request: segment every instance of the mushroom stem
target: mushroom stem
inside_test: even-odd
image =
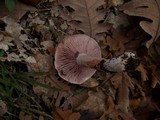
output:
[[[101,66],[103,67],[105,71],[118,72],[122,72],[126,70],[130,70],[134,69],[139,65],[140,61],[136,56],[134,53],[130,52],[125,52],[125,53],[117,57],[109,59],[103,59],[102,63],[101,61],[102,65]]]
[[[94,67],[99,64],[102,60],[102,59],[95,57],[90,56],[84,53],[81,53],[77,56],[76,61],[78,65],[80,65],[93,68]]]

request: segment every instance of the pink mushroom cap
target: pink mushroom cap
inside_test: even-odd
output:
[[[79,35],[74,35],[66,37],[64,39],[63,43],[61,43],[57,46],[55,54],[55,67],[58,72],[59,76],[65,80],[71,83],[76,84],[80,84],[88,80],[96,71],[97,70],[91,67],[81,65],[77,63],[77,57],[79,54],[84,55],[86,55],[90,57],[96,58],[97,60],[101,60],[101,51],[99,46],[97,42],[92,38],[86,35],[82,34],[77,34]],[[83,59],[83,57],[80,58]]]

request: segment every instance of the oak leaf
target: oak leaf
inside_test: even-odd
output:
[[[160,35],[160,1],[158,0],[132,0],[124,4],[121,8],[121,9],[125,11],[123,12],[131,16],[137,16],[146,18],[149,20],[142,20],[140,23],[140,25],[144,31],[151,35],[152,38],[148,41],[147,40],[146,47],[149,48],[152,43],[157,40],[157,39]]]
[[[133,85],[131,82],[131,79],[126,72],[122,73],[118,73],[114,75],[111,79],[111,82],[114,87],[114,88],[118,90],[117,103],[118,101],[117,109],[119,109],[124,112],[126,113],[128,112],[129,104],[129,88],[133,89],[134,86]]]
[[[104,20],[106,11],[105,7],[103,7],[106,3],[105,4],[104,0],[91,0],[93,1],[87,0],[77,0],[79,1],[73,0],[59,0],[59,3],[65,8],[70,8],[70,11],[67,12],[66,13],[67,9],[63,9],[65,10],[61,11],[60,15],[63,19],[67,20],[67,21],[73,31],[74,30],[80,31],[94,38],[98,38],[95,36],[99,36],[98,34],[102,33],[106,33],[111,27],[111,24],[104,25],[106,24],[102,23],[99,22],[102,22]],[[103,9],[100,9],[101,8]]]

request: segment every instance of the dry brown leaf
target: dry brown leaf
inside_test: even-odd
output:
[[[38,81],[51,86],[57,88],[53,91],[39,86],[33,86],[33,89],[36,94],[41,95],[42,95],[42,98],[45,103],[49,108],[54,105],[54,106],[63,108],[63,110],[74,109],[79,106],[82,102],[88,98],[87,90],[83,89],[79,89],[75,88],[74,90],[71,90],[70,86],[67,85],[69,84],[64,81],[58,80],[57,79],[55,75],[55,70],[52,70],[52,71],[49,76],[39,78]],[[49,98],[53,98],[52,100]],[[54,100],[54,104],[53,102]]]
[[[26,54],[26,50],[22,48],[22,43],[18,40],[14,37],[17,36],[19,36],[21,39],[23,36],[27,37],[25,35],[21,35],[20,34],[21,29],[22,31],[22,27],[18,24],[11,20],[14,20],[9,18],[10,19],[5,18],[7,19],[4,18],[4,22],[5,21],[10,23],[6,26],[6,31],[0,31],[0,49],[3,49],[6,53],[8,55],[0,59],[3,61],[5,60],[8,61],[20,61],[24,60],[25,61],[28,63],[34,63],[36,62],[34,58],[35,57],[29,56]],[[19,52],[18,54],[15,49],[14,52],[9,50],[9,48],[14,47],[15,47],[15,43],[17,43],[17,41],[19,42],[18,43],[16,47],[18,48]]]
[[[115,89],[118,89],[122,81],[122,73],[117,73],[110,79],[111,83]]]
[[[142,96],[143,98],[145,95],[145,93],[143,89],[143,85],[142,87],[140,83],[139,85],[139,80],[137,80],[133,78],[132,79],[132,84],[134,85],[134,89],[130,89],[130,92],[133,98],[137,98]]]
[[[85,110],[89,110],[90,112],[94,112],[95,114],[95,116],[100,116],[104,113],[105,109],[105,99],[106,97],[104,93],[99,89],[96,91],[98,92],[90,91],[88,93],[89,96],[88,99],[83,102],[80,106],[76,108],[76,110],[80,110],[84,111]]]
[[[46,81],[44,82],[50,84],[52,86],[62,90],[68,92],[70,91],[70,87],[67,85],[69,84],[63,81],[57,80],[56,74],[56,70],[54,69],[52,69],[52,71],[49,76],[48,75],[44,81]]]
[[[135,25],[135,24],[129,29],[128,30],[126,33],[126,35],[129,39],[129,42],[125,44],[125,47],[127,51],[136,51],[141,45],[142,47],[142,44],[145,40],[149,38],[150,34],[149,36],[143,29],[141,29],[139,25]]]
[[[40,82],[44,84],[46,84],[54,88],[53,90],[38,86],[33,86],[33,89],[36,94],[42,97],[42,99],[46,106],[51,109],[54,106],[58,107],[62,107],[63,109],[64,105],[64,102],[66,106],[65,106],[67,110],[69,108],[71,104],[70,104],[65,101],[69,100],[66,98],[71,95],[72,95],[72,93],[69,86],[62,81],[58,81],[54,75],[54,72],[52,75],[52,72],[50,76],[42,77],[40,77],[37,79],[39,83]]]
[[[129,108],[129,88],[133,88],[132,84],[131,83],[131,79],[130,81],[131,78],[126,74],[128,73],[123,73],[122,78],[122,82],[119,87],[118,90],[118,96],[117,101],[118,99],[118,104],[117,108],[118,108],[124,112],[128,112]]]
[[[76,108],[84,102],[88,97],[87,90],[75,90],[73,93],[72,91],[66,92],[58,92],[57,96],[58,97],[54,99],[56,99],[55,106],[63,108],[65,110],[70,109],[74,109]],[[63,103],[61,102],[62,100],[63,102]]]
[[[59,2],[64,8],[69,7],[74,11],[72,12],[67,11],[66,13],[67,9],[64,9],[63,13],[60,14],[60,15],[63,19],[67,20],[69,25],[70,25],[72,30],[76,30],[81,31],[90,36],[94,38],[97,38],[98,34],[102,33],[106,33],[111,27],[111,25],[109,24],[106,25],[98,22],[103,21],[104,17],[105,17],[106,9],[100,9],[100,7],[105,6],[106,2],[105,4],[104,0],[91,0],[93,1],[87,0],[77,0],[79,1],[71,0],[59,0]]]
[[[31,53],[34,53],[35,51],[39,51],[38,49],[34,48],[33,48],[27,44],[26,45],[26,41],[29,41],[28,36],[26,34],[22,34],[21,31],[24,30],[20,24],[18,23],[13,19],[7,16],[3,18],[2,21],[6,24],[5,28],[5,32],[0,32],[1,34],[1,39],[0,37],[1,41],[0,40],[1,44],[0,46],[2,50],[3,48],[7,54],[7,57],[5,58],[4,59],[8,61],[24,61],[28,63],[36,63],[36,62],[33,56],[31,56]],[[8,46],[14,46],[14,52],[11,50],[12,48]],[[28,54],[27,50],[30,51],[30,54]]]
[[[45,40],[47,41],[44,41],[40,43],[44,48],[46,50],[53,49],[54,51],[53,45],[53,41],[49,40]],[[54,52],[53,51],[53,53],[54,53]]]
[[[80,116],[80,113],[76,112],[73,112],[70,110],[63,111],[61,108],[56,108],[53,113],[54,120],[79,120]]]
[[[108,36],[104,42],[104,45],[109,46],[109,50],[116,53],[115,54],[115,55],[119,55],[123,53],[125,50],[124,44],[128,42],[129,40],[125,34],[126,34],[126,30],[125,32],[124,28],[119,28],[117,29],[115,31],[115,29],[111,32],[113,33],[112,37]]]
[[[112,98],[109,96],[107,99],[107,105],[108,107],[104,114],[101,116],[100,120],[106,120],[107,116],[109,118],[117,119],[118,120],[117,117],[118,119],[117,115],[118,116],[117,112],[115,112],[115,105]]]
[[[99,43],[101,50],[102,55],[105,59],[106,58],[110,55],[110,52],[106,45],[104,44],[106,40],[104,39],[105,40],[100,40]]]
[[[16,22],[13,18],[6,16],[7,17],[3,17],[2,20],[2,22],[3,20],[6,25],[5,28],[6,33],[7,32],[14,37],[19,37],[21,34],[21,30],[23,30],[23,29],[20,24]]]
[[[2,50],[7,51],[9,48],[9,46],[14,46],[12,42],[14,39],[8,34],[7,36],[7,32],[0,32],[0,49],[4,49]]]
[[[148,74],[147,70],[146,70],[144,65],[142,64],[141,64],[135,69],[140,72],[142,82],[143,81],[149,80],[148,79]]]
[[[146,21],[144,20],[140,22],[140,25],[146,32],[152,36],[152,37],[148,42],[147,40],[146,47],[149,48],[151,44],[155,41],[156,41],[160,34],[160,1],[158,0],[132,0],[128,2],[123,5],[122,8],[125,11],[123,12],[131,16],[138,16],[143,17],[149,19],[148,22],[146,19]]]
[[[101,116],[100,120],[106,120],[106,118],[116,120],[123,120],[121,119],[126,120],[135,120],[135,119],[131,113],[124,113],[121,111],[116,109],[116,106],[113,100],[110,96],[108,96],[107,103],[108,108],[107,109],[103,115]]]
[[[124,14],[125,13],[120,13],[116,14],[112,12],[109,12],[107,17],[105,21],[105,22],[112,23],[113,24],[113,28],[117,29],[118,27],[123,26],[125,27],[129,25],[129,22],[128,15]]]
[[[53,58],[47,54],[45,54],[37,53],[35,56],[36,63],[28,64],[29,69],[33,71],[40,72],[50,72],[50,71],[53,67],[53,60],[52,62]]]
[[[50,108],[52,108],[52,106],[61,107],[62,103],[63,105],[65,101],[62,100],[64,100],[73,93],[71,92],[70,87],[69,85],[68,87],[68,83],[63,82],[65,81],[57,80],[56,74],[56,70],[55,69],[51,69],[49,68],[51,67],[45,64],[42,64],[38,63],[38,70],[37,68],[34,69],[39,71],[39,70],[43,71],[40,69],[39,68],[44,68],[44,72],[45,71],[50,69],[50,72],[49,74],[43,77],[43,76],[38,77],[36,80],[41,83],[46,84],[56,89],[54,90],[49,89],[39,86],[33,86],[33,89],[36,94],[43,97],[42,98],[42,99],[47,107]],[[48,60],[47,56],[45,60],[45,57],[43,58],[42,59],[44,59],[44,61]],[[43,60],[42,61],[42,63],[44,63]],[[69,104],[68,107],[66,104],[67,108],[68,108]],[[41,54],[40,57],[42,57]],[[50,58],[49,60],[51,60]],[[52,63],[51,65],[53,65]]]
[[[127,113],[129,109],[129,88],[133,89],[133,86],[131,82],[131,79],[126,72],[122,73],[118,73],[114,75],[111,79],[111,82],[114,87],[114,88],[118,89],[118,93],[117,102],[118,102],[117,109],[119,109],[124,112]]]
[[[52,34],[54,33],[51,32],[49,27],[45,25],[44,26],[44,21],[43,21],[38,17],[40,16],[35,17],[39,20],[37,22],[34,17],[32,20],[32,24],[34,24],[32,26],[34,26],[35,23],[37,26],[35,27],[35,31],[39,33],[40,35],[41,33],[42,39],[41,37],[41,42],[47,41],[51,41],[52,39]],[[53,45],[52,43],[51,45]]]

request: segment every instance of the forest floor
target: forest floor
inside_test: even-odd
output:
[[[160,120],[160,87],[159,83],[160,77],[160,5],[160,0],[77,0],[18,0],[2,0],[0,3],[0,120]],[[103,58],[109,59],[120,56],[125,52],[131,52],[135,54],[140,61],[139,65],[135,68],[119,72],[113,72],[98,70],[92,77],[82,84],[73,84],[66,81],[60,77],[54,65],[56,48],[60,42],[61,44],[66,36],[75,34],[84,34],[95,39],[100,47]]]

